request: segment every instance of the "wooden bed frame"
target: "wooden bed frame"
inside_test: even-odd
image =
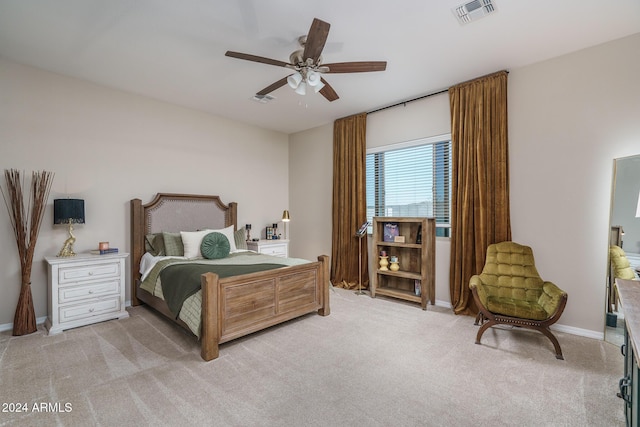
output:
[[[220,279],[215,273],[205,273],[202,277],[201,357],[207,361],[218,358],[220,344],[315,311],[321,316],[330,315],[329,298],[329,257],[321,254],[316,262]],[[219,229],[232,225],[237,229],[237,203],[226,205],[216,196],[158,193],[150,203],[143,205],[140,199],[131,199],[131,302],[133,306],[145,303],[190,331],[186,324],[171,314],[165,301],[140,288],[140,262],[145,250],[145,236],[150,233],[164,232],[193,231],[206,228]]]

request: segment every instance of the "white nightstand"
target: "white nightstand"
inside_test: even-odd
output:
[[[288,257],[288,248],[289,240],[278,239],[276,240],[270,240],[248,241],[247,244],[248,249],[257,252],[264,254],[280,257]]]
[[[67,258],[55,257],[45,257],[48,264],[48,276],[49,280],[48,295],[48,316],[45,325],[50,335],[58,333],[68,329],[112,319],[121,319],[130,316],[125,309],[125,263],[128,253],[121,253],[102,255],[95,255],[86,253]]]

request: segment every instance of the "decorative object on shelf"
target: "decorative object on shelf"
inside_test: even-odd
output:
[[[421,283],[419,279],[415,279],[414,284],[414,292],[416,296],[421,296]]]
[[[284,224],[284,238],[286,241],[287,237],[287,224],[290,220],[290,215],[288,210],[285,210],[283,211],[282,220]]]
[[[380,266],[380,270],[385,271],[389,270],[388,269],[389,262],[388,261],[388,257],[386,256],[380,256],[380,260],[379,262]]]
[[[73,234],[73,228],[72,224],[85,224],[85,219],[84,200],[78,199],[56,199],[54,202],[54,224],[68,224],[68,230],[69,236],[66,240],[57,256],[60,257],[71,257],[76,255],[73,250],[73,245],[76,240],[75,236]]]
[[[390,259],[390,263],[389,269],[392,271],[397,271],[399,270],[399,266],[398,257],[396,256],[391,256]]]
[[[422,244],[422,225],[419,225],[418,230],[416,236],[416,244]]]
[[[109,249],[109,242],[99,242],[98,250],[104,250]]]
[[[251,228],[251,224],[247,224],[245,225],[246,235],[246,241],[251,241],[250,232]]]
[[[399,236],[399,231],[398,224],[389,222],[384,224],[384,228],[383,239],[384,242],[394,242],[396,236]]]
[[[277,230],[277,224],[273,224],[273,226],[269,227],[270,226],[266,227],[265,236],[266,240],[276,240],[278,239]]]
[[[396,243],[405,243],[405,236],[394,236],[394,240],[392,240]]]
[[[45,171],[32,172],[30,187],[30,202],[25,206],[22,186],[24,182],[18,170],[5,170],[6,189],[0,188],[7,209],[16,240],[21,267],[21,287],[13,324],[13,336],[19,336],[29,334],[37,331],[36,319],[31,288],[31,273],[36,241],[53,180],[54,173]]]

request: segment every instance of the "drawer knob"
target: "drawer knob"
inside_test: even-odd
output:
[[[91,314],[94,310],[94,308],[90,308],[89,311]]]
[[[88,292],[89,294],[93,294],[95,292],[93,290],[89,290]]]
[[[89,275],[92,276],[93,274],[92,270],[91,272],[90,270]]]

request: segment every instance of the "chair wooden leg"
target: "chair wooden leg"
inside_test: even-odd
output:
[[[484,322],[484,317],[482,312],[478,312],[478,313],[475,319],[474,325],[478,325]]]
[[[481,344],[480,340],[483,334],[487,329],[496,324],[498,323],[492,320],[490,320],[486,323],[482,324],[482,325],[478,331],[476,338],[476,344]]]
[[[556,353],[556,357],[557,359],[564,360],[561,348],[557,339],[549,329],[548,327],[545,327],[537,329],[550,339],[554,347]]]

